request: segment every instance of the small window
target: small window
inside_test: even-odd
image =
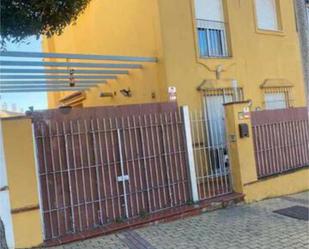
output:
[[[223,3],[222,0],[195,0],[195,7],[196,17],[198,36],[199,48],[201,57],[225,57],[229,56],[227,41],[226,22],[225,24]]]
[[[278,31],[280,28],[278,14],[278,7],[277,0],[255,0],[255,4],[257,23],[257,27],[260,29],[265,30]]]
[[[265,109],[268,110],[281,109],[285,109],[290,107],[290,101],[291,103],[290,97],[290,93],[289,89],[285,88],[268,88],[270,89],[265,89],[264,95],[265,105]]]

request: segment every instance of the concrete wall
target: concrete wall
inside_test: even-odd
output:
[[[220,64],[223,69],[222,80],[212,82],[212,86],[217,88],[231,86],[231,80],[235,79],[244,89],[245,99],[252,99],[254,108],[264,106],[264,96],[260,86],[266,79],[289,82],[294,86],[292,92],[295,106],[305,106],[304,84],[299,44],[296,26],[293,0],[279,0],[280,17],[282,30],[275,32],[260,31],[256,27],[254,1],[224,0],[226,9],[226,20],[229,31],[232,56],[224,59],[201,59],[199,53],[195,22],[194,0],[117,0],[113,1],[105,0],[93,0],[84,14],[80,17],[75,26],[67,28],[62,36],[44,40],[44,50],[50,52],[63,52],[147,56],[155,56],[159,58],[159,64],[147,64],[145,69],[136,71],[129,76],[124,76],[116,81],[111,81],[107,86],[100,88],[105,91],[117,91],[122,88],[129,87],[133,90],[133,98],[126,98],[119,95],[112,99],[106,99],[98,98],[98,90],[93,90],[89,92],[83,106],[104,105],[112,105],[161,101],[167,100],[167,86],[177,86],[178,101],[181,105],[188,104],[194,108],[200,108],[202,103],[202,94],[195,89],[204,79],[216,79],[215,70]],[[52,94],[49,99],[50,107],[55,107],[59,98],[64,94]],[[150,97],[152,92],[156,93],[156,100]]]
[[[244,108],[248,108],[250,102],[242,102],[240,103],[236,103],[228,104],[225,106],[227,130],[227,134],[229,141],[229,157],[231,164],[232,179],[234,191],[245,194],[245,198],[246,202],[250,202],[257,201],[268,198],[286,195],[309,190],[309,171],[308,167],[297,171],[270,177],[260,180],[258,179],[257,174],[253,143],[251,120],[248,118],[243,119],[241,114],[244,112]],[[249,125],[250,129],[250,138],[240,138],[238,126],[241,122]]]
[[[5,161],[4,167],[6,168],[7,176],[7,189],[9,193],[7,200],[1,200],[1,207],[6,205],[7,206],[6,210],[9,209],[10,219],[12,223],[12,227],[8,227],[8,243],[10,248],[27,248],[40,245],[43,241],[43,236],[41,222],[41,217],[39,207],[39,202],[36,172],[35,165],[33,140],[32,135],[32,124],[30,119],[26,118],[10,118],[6,119],[0,119],[2,130],[2,138]],[[10,233],[10,229],[12,229],[14,236]],[[6,227],[6,220],[3,221]],[[13,242],[11,243],[12,238],[13,238]]]

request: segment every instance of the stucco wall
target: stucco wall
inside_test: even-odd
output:
[[[14,235],[14,240],[15,248],[27,248],[40,245],[43,241],[43,232],[41,224],[39,204],[38,188],[36,175],[32,129],[32,124],[31,119],[24,117],[26,118],[14,118],[0,119],[2,130],[3,144],[8,186],[7,186],[9,194],[0,207],[4,206],[11,216],[12,228]],[[3,191],[0,192],[2,195]]]
[[[244,188],[245,200],[248,202],[259,201],[263,199],[270,198],[292,194],[309,190],[309,168],[301,170],[298,170],[292,173],[284,174],[273,177],[263,180],[257,181],[253,183],[247,184]]]
[[[80,17],[76,24],[67,28],[61,36],[43,40],[43,49],[47,52],[58,52],[107,55],[140,56],[162,58],[161,49],[160,29],[157,0],[92,0],[85,12]],[[163,83],[164,74],[161,62],[157,63],[143,63],[144,69],[131,70],[129,75],[120,75],[118,80],[109,80],[108,85],[101,84],[99,88],[95,88],[87,92],[87,97],[83,106],[93,106],[123,104],[123,105],[156,102],[165,102],[167,94],[163,95],[161,93],[166,92]],[[49,94],[49,106],[52,107],[58,106],[56,101],[70,93],[57,93],[55,94]],[[118,94],[112,98],[99,98],[100,92],[115,92]],[[127,89],[131,89],[133,97],[129,98],[122,96],[119,92],[120,89]]]
[[[163,101],[167,99],[167,86],[176,86],[179,104],[187,104],[191,107],[200,108],[203,96],[195,89],[204,79],[216,79],[215,68],[221,64],[223,69],[222,79],[235,79],[244,89],[245,99],[253,99],[253,107],[264,107],[264,95],[259,86],[267,79],[286,80],[294,85],[292,92],[293,106],[305,106],[304,81],[295,17],[293,0],[280,0],[280,18],[283,28],[277,32],[267,32],[256,29],[254,1],[225,0],[227,27],[230,31],[230,40],[232,56],[224,59],[200,59],[198,49],[195,22],[194,0],[125,0],[119,1],[93,0],[86,12],[82,15],[74,26],[67,28],[62,36],[44,41],[44,50],[50,52],[62,52],[146,56],[154,56],[159,58],[159,62],[155,64],[147,64],[145,69],[134,71],[128,76],[121,76],[117,81],[112,81],[106,86],[102,86],[99,90],[108,91],[117,91],[122,88],[131,87],[133,94],[133,98],[125,98],[119,94],[114,98],[100,98],[98,89],[91,90],[87,95],[85,106],[102,105],[111,105]],[[50,106],[54,107],[59,99],[63,94],[50,94]],[[215,87],[222,87],[226,81],[219,81],[214,83]],[[156,99],[151,98],[152,93],[156,93]]]
[[[196,91],[196,87],[205,79],[215,79],[215,68],[221,64],[223,68],[222,79],[235,79],[243,86],[245,99],[253,99],[253,108],[263,107],[264,96],[260,86],[266,79],[284,79],[294,84],[293,95],[295,106],[305,106],[304,84],[297,32],[296,27],[293,0],[281,0],[280,5],[282,25],[282,30],[277,32],[269,32],[257,30],[255,22],[254,0],[243,1],[231,0],[224,1],[226,6],[226,21],[230,31],[231,57],[224,59],[200,59],[198,49],[195,22],[194,0],[158,0],[159,2],[162,36],[163,52],[167,75],[167,83],[177,85],[180,104],[187,103],[194,107],[199,108],[201,104],[201,93]],[[219,81],[214,85],[219,88],[224,85]]]
[[[2,120],[0,117],[0,218],[3,223],[3,227],[1,227],[2,231],[2,234],[0,240],[5,235],[6,242],[9,248],[14,248],[15,244],[14,237],[11,211],[10,198],[10,194],[8,186],[8,182],[7,167],[4,149],[3,131],[2,126]],[[5,230],[5,234],[4,232],[3,230]]]

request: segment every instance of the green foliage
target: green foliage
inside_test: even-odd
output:
[[[193,200],[190,200],[190,199],[185,203],[190,206],[193,205],[194,205],[194,204]]]
[[[139,218],[145,219],[149,217],[149,213],[147,212],[148,211],[142,210],[139,215],[141,217]]]
[[[117,224],[122,223],[124,223],[127,219],[127,217],[123,216],[119,217],[116,217],[115,221]]]
[[[65,27],[70,24],[75,22],[79,15],[86,7],[91,0],[1,0],[0,4],[1,18],[1,25],[0,34],[2,43],[11,41],[16,43],[22,41],[28,37],[33,35],[38,37],[41,35],[45,35],[49,37],[53,35],[60,35]]]

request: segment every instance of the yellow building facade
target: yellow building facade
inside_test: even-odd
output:
[[[180,105],[187,104],[194,109],[201,108],[205,96],[222,95],[235,95],[235,88],[239,89],[238,99],[251,99],[253,109],[301,106],[305,106],[305,96],[303,76],[293,0],[149,0],[93,0],[75,24],[66,28],[62,35],[43,40],[44,52],[154,57],[158,59],[158,63],[143,63],[143,69],[130,70],[129,75],[123,75],[85,93],[78,104],[86,107],[108,105],[122,105],[169,101],[168,87],[175,87],[177,91],[177,100]],[[51,93],[49,97],[49,108],[57,108],[70,93]],[[133,97],[125,97],[118,91],[130,88]],[[100,98],[100,92],[112,92],[114,97]],[[263,13],[274,18],[265,20]]]

